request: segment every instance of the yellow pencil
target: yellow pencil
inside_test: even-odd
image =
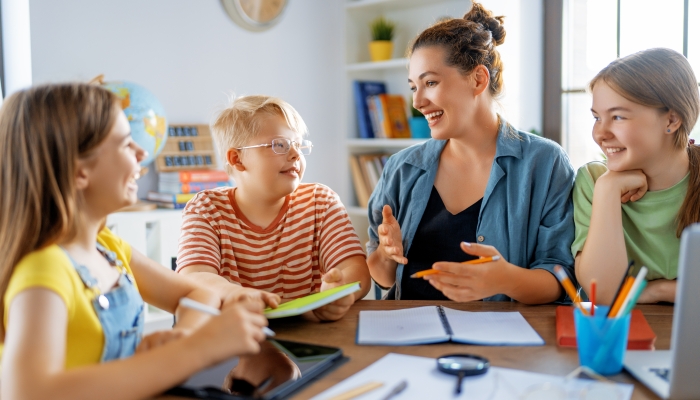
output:
[[[483,257],[476,259],[465,261],[461,264],[478,264],[490,262],[499,260],[500,256],[496,255],[496,256]],[[420,271],[409,276],[412,278],[420,278],[427,275],[438,274],[440,271],[432,269]]]
[[[369,382],[368,384],[362,385],[335,396],[328,400],[349,400],[368,392],[376,389],[384,385],[380,382]]]
[[[566,273],[560,265],[555,265],[554,269],[555,275],[568,295],[572,300],[573,304],[580,309],[580,310],[584,315],[589,316],[589,312],[580,304],[579,298],[573,285],[570,279]]]

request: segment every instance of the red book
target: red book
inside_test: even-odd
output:
[[[219,170],[190,170],[186,171],[164,172],[159,172],[159,182],[169,182],[167,183],[176,182],[182,183],[199,182],[220,182],[230,180],[228,175],[225,171]]]
[[[654,345],[656,338],[655,334],[641,311],[634,308],[631,314],[630,329],[627,348],[629,350],[654,350]],[[556,336],[558,345],[564,347],[576,347],[576,337],[573,312],[574,308],[570,306],[558,306],[556,309]]]

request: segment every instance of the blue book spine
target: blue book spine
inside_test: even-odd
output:
[[[367,106],[367,98],[374,95],[386,93],[386,86],[384,82],[372,81],[354,81],[353,84],[354,98],[357,111],[358,135],[361,138],[372,138],[377,137],[373,129],[369,110]]]

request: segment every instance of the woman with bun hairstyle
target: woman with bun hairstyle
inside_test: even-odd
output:
[[[496,17],[477,2],[473,7],[463,18],[443,20],[420,33],[409,48],[409,84],[413,92],[413,105],[428,118],[432,138],[423,144],[406,149],[390,157],[369,202],[369,222],[368,264],[373,278],[381,287],[393,287],[387,298],[405,299],[498,300],[537,304],[566,300],[553,270],[558,263],[573,279],[573,259],[569,250],[574,234],[570,194],[575,174],[564,151],[554,142],[516,129],[496,112],[496,102],[503,90],[503,64],[496,48],[506,40],[502,17]],[[409,277],[414,273],[431,268],[439,272],[419,279]],[[494,257],[493,261],[470,265],[460,263],[479,257]]]
[[[697,79],[687,59],[681,54],[669,49],[656,48],[646,50],[615,60],[597,74],[589,85],[593,98],[591,110],[594,118],[592,136],[607,157],[604,162],[591,162],[579,168],[573,194],[576,234],[571,250],[575,258],[577,277],[586,291],[592,279],[597,279],[598,299],[601,304],[610,304],[631,260],[637,269],[646,266],[648,284],[639,298],[639,303],[674,302],[681,233],[689,224],[700,222],[700,149],[689,136],[700,114],[700,102]]]

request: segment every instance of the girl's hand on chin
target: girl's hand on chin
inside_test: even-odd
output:
[[[646,175],[642,171],[642,170],[617,171],[606,171],[596,182],[595,186],[606,186],[619,191],[620,195],[620,200],[622,204],[626,203],[630,201],[634,202],[642,198],[648,190],[648,184]]]

